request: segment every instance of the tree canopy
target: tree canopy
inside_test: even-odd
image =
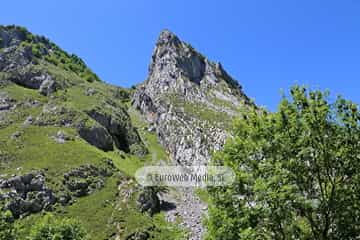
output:
[[[291,90],[291,97],[283,97],[277,112],[271,113],[254,110],[244,113],[243,118],[236,121],[234,129],[234,138],[228,141],[223,151],[215,156],[214,163],[231,167],[236,172],[236,181],[232,186],[209,188],[210,196],[209,217],[207,222],[208,232],[208,239],[232,240],[237,239],[313,239],[323,240],[328,239],[360,239],[360,114],[358,105],[340,97],[331,103],[328,92],[310,91],[300,86],[294,86]]]

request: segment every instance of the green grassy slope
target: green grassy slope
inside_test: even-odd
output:
[[[112,176],[107,177],[102,188],[96,190],[87,196],[75,198],[74,202],[66,207],[56,203],[52,212],[56,217],[71,217],[77,219],[83,224],[89,235],[90,239],[96,240],[113,238],[117,235],[124,239],[136,232],[148,232],[153,239],[183,239],[184,233],[178,227],[165,222],[163,214],[158,214],[152,217],[139,212],[136,207],[136,198],[139,188],[133,178],[135,171],[142,166],[168,160],[168,155],[158,142],[156,134],[146,130],[147,126],[136,111],[129,108],[131,90],[109,85],[101,82],[93,72],[82,61],[74,55],[69,55],[48,40],[33,35],[22,29],[27,36],[18,48],[31,47],[34,57],[31,66],[32,71],[38,70],[45,71],[61,86],[56,92],[47,97],[42,95],[35,89],[29,89],[8,81],[9,73],[0,72],[0,95],[7,96],[13,101],[15,106],[12,110],[0,111],[0,174],[2,178],[8,178],[14,175],[21,175],[35,171],[43,171],[46,178],[46,185],[57,193],[64,190],[63,178],[65,173],[84,165],[90,164],[99,168],[104,168],[106,159],[111,159],[117,170]],[[113,151],[102,151],[81,138],[76,127],[80,122],[92,126],[98,124],[86,114],[95,107],[110,115],[118,111],[122,117],[131,119],[131,131],[137,132],[148,151],[145,155],[137,155],[118,149],[115,145]],[[44,211],[15,220],[20,230],[22,240],[27,236],[33,223],[38,221],[45,215]],[[57,143],[54,138],[58,132],[63,132],[69,139],[63,143]],[[71,121],[69,125],[64,124],[64,121]],[[25,123],[29,118],[33,120],[29,123]],[[0,206],[5,206],[3,201]]]

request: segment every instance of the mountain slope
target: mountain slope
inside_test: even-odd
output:
[[[23,27],[13,26],[0,26],[0,210],[10,210],[16,219],[16,223],[21,229],[21,239],[28,235],[32,225],[49,212],[60,218],[65,217],[77,218],[85,227],[91,239],[201,239],[205,231],[201,223],[203,214],[206,214],[206,193],[203,189],[173,188],[158,201],[158,197],[145,199],[145,204],[155,202],[154,215],[143,212],[140,198],[146,190],[135,182],[134,173],[142,166],[164,164],[195,165],[208,164],[213,151],[220,150],[231,133],[231,120],[240,116],[244,108],[256,107],[243,92],[239,83],[229,76],[219,63],[213,63],[168,30],[161,32],[152,56],[147,80],[134,90],[109,85],[101,81],[79,57],[67,53],[46,38],[32,34]],[[163,208],[165,203],[176,206],[171,208]]]
[[[197,52],[189,45],[179,40],[177,36],[165,29],[160,35],[153,54],[149,69],[149,77],[143,84],[139,86],[133,97],[133,103],[146,117],[149,122],[155,126],[161,142],[168,150],[176,162],[187,165],[205,164],[209,161],[211,151],[220,149],[227,136],[226,130],[230,128],[232,118],[240,113],[241,109],[252,105],[249,99],[243,92],[240,85],[225,72],[220,63],[215,64]]]
[[[166,29],[160,35],[153,53],[149,69],[149,75],[146,81],[138,87],[133,97],[133,104],[143,115],[156,131],[160,141],[169,153],[174,164],[183,165],[207,165],[213,151],[220,150],[231,133],[231,122],[235,117],[239,117],[243,109],[256,107],[245,94],[238,82],[229,76],[219,63],[213,63],[186,43],[181,41],[178,37]],[[201,224],[201,218],[206,212],[206,204],[199,199],[191,188],[176,189],[180,195],[180,200],[168,195],[168,198],[176,204],[176,209],[167,213],[168,220],[172,220],[179,215],[183,220],[182,226],[190,228],[190,239],[200,239],[205,231]]]
[[[45,212],[51,212],[57,217],[71,217],[79,219],[86,229],[91,239],[132,239],[139,235],[155,236],[158,240],[170,235],[176,240],[184,235],[181,230],[165,222],[162,214],[151,217],[140,212],[136,204],[136,196],[141,190],[132,177],[136,169],[146,164],[154,163],[165,157],[166,153],[155,140],[156,136],[136,127],[147,125],[139,120],[134,121],[127,111],[131,94],[131,90],[105,84],[75,55],[67,53],[44,37],[33,35],[24,28],[16,26],[0,26],[0,191],[0,206],[2,210],[10,210],[17,219],[15,223],[21,227],[21,239],[27,236],[33,223],[42,218]]]

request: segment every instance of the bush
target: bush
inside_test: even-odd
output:
[[[8,212],[0,212],[0,240],[15,240],[16,238],[16,230],[14,227],[14,219],[10,211],[6,211]]]
[[[360,113],[357,105],[340,97],[334,102],[329,102],[327,93],[316,91],[308,92],[304,87],[294,86],[291,91],[291,99],[284,98],[281,102],[278,111],[274,113],[260,113],[256,110],[244,114],[244,118],[236,123],[234,137],[214,160],[215,164],[223,164],[232,168],[236,175],[236,182],[231,186],[210,189],[210,201],[208,227],[208,239],[221,239],[225,240],[240,239],[358,239],[360,235],[360,123]]]
[[[39,46],[37,45],[32,45],[32,49],[30,50],[32,50],[32,54],[36,57],[41,58],[42,54],[41,56],[41,51]]]
[[[43,220],[38,223],[36,223],[30,234],[29,240],[47,240],[51,239],[62,240],[86,240],[86,235],[85,231],[81,225],[76,221],[72,219],[56,219],[51,215],[46,215]]]

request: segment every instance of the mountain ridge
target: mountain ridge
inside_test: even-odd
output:
[[[241,85],[235,80],[222,68],[221,64],[212,62],[198,52],[188,44],[182,41],[173,33],[168,30],[164,30],[160,34],[154,49],[149,67],[149,74],[144,83],[138,85],[132,99],[132,105],[141,112],[157,134],[160,142],[168,152],[174,164],[182,166],[191,165],[206,165],[211,164],[210,160],[213,152],[221,150],[227,138],[231,136],[231,122],[236,117],[240,117],[242,112],[246,108],[257,108],[242,90]],[[206,231],[199,219],[207,215],[207,206],[192,188],[177,188],[180,200],[166,196],[167,201],[175,201],[176,209],[167,212],[166,216],[169,221],[175,221],[178,215],[182,220],[182,225],[190,229],[189,240],[199,240],[203,238]]]
[[[99,79],[82,60],[74,54],[69,54],[46,38],[32,34],[24,28],[13,26],[0,26],[0,191],[0,206],[2,210],[10,210],[17,219],[17,223],[24,229],[22,236],[26,236],[30,230],[29,222],[41,220],[44,213],[49,211],[60,217],[77,217],[89,233],[91,239],[169,239],[201,239],[205,232],[200,219],[206,211],[206,203],[202,201],[193,189],[175,189],[161,199],[156,194],[143,195],[144,189],[133,180],[135,170],[143,166],[160,164],[179,165],[208,164],[213,151],[220,150],[231,133],[231,120],[241,115],[243,108],[254,107],[237,81],[230,77],[219,63],[212,62],[168,30],[161,31],[153,52],[148,78],[135,89],[128,89],[107,84]],[[163,211],[160,200],[174,204],[175,208]],[[152,207],[143,213],[144,205]],[[138,196],[148,196],[140,201]],[[176,226],[179,220],[182,226]]]

